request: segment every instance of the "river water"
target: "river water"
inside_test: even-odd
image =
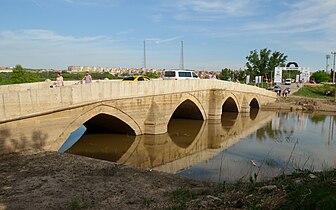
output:
[[[313,113],[279,112],[254,111],[249,114],[223,113],[222,120],[205,120],[171,119],[168,126],[168,133],[159,135],[145,135],[135,136],[122,134],[86,133],[86,129],[83,125],[73,133],[61,148],[59,152],[66,152],[115,162],[135,167],[146,168],[171,173],[175,173],[195,179],[216,182],[235,182],[239,180],[245,181],[252,180],[258,181],[272,178],[283,173],[290,173],[294,171],[307,169],[317,171],[336,168],[336,145],[335,132],[336,116]]]

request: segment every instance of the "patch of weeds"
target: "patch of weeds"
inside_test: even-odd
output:
[[[276,208],[280,209],[336,209],[336,170],[331,171],[326,171],[318,173],[314,173],[305,171],[301,174],[297,173],[293,174],[288,180],[286,188],[286,194],[287,194],[285,202]]]
[[[223,193],[227,191],[227,186],[225,182],[224,183],[220,183],[215,186],[214,189],[214,193],[216,194]]]
[[[73,199],[70,203],[69,207],[71,210],[75,210],[80,209],[82,208],[80,203],[77,199]]]
[[[93,206],[94,204],[93,202],[89,203],[88,204],[88,200],[83,196],[85,195],[82,195],[81,198],[72,198],[69,205],[69,209],[73,210],[82,209],[86,209]]]
[[[168,209],[186,209],[187,207],[187,202],[194,198],[195,198],[196,194],[188,189],[182,187],[169,193],[169,195],[171,198],[173,202],[173,206],[170,208]]]
[[[149,207],[151,204],[152,202],[153,204],[154,200],[153,198],[142,197],[142,202],[144,206]]]

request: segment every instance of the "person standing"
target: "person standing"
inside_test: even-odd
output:
[[[64,83],[62,75],[59,73],[58,72],[56,79],[56,87],[59,87],[64,86]]]
[[[92,83],[92,79],[91,75],[87,72],[85,76],[83,77],[82,81],[85,81],[85,84],[90,83]]]

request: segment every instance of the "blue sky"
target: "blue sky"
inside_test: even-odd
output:
[[[266,48],[288,54],[288,61],[296,61],[301,67],[309,67],[313,70],[326,68],[326,54],[336,50],[336,0],[285,0],[281,1],[273,0],[1,0],[0,7],[0,66],[14,66],[20,63],[23,67],[65,69],[70,65],[114,67],[143,67],[143,41],[146,40],[147,56],[146,63],[148,68],[178,68],[180,64],[180,48],[182,39],[184,44],[184,67],[189,69],[220,70],[226,67],[234,69],[244,68],[246,57],[251,50]]]

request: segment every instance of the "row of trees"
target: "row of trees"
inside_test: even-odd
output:
[[[15,84],[24,83],[39,82],[47,80],[45,79],[55,80],[57,73],[60,73],[59,71],[43,71],[29,70],[25,69],[20,65],[16,65],[12,73],[0,73],[0,84]],[[108,72],[90,72],[91,76],[96,80],[102,80],[106,78],[111,79],[121,79],[126,76],[130,76],[127,74],[113,75]],[[71,73],[67,71],[61,71],[64,80],[81,80],[84,76],[86,72]],[[158,78],[160,75],[156,73],[152,72],[146,72],[145,75],[151,78]]]
[[[241,81],[245,81],[246,75],[250,75],[251,78],[254,78],[256,76],[263,76],[264,80],[273,79],[273,76],[275,67],[285,67],[288,56],[283,53],[276,51],[272,52],[270,49],[264,48],[259,51],[255,50],[249,52],[251,53],[246,57],[247,62],[246,63],[246,68],[243,70],[233,70],[226,68],[222,69],[218,79],[235,81],[237,80]],[[332,81],[333,71],[329,74],[323,71],[317,71],[312,74],[311,77],[314,81],[318,83],[323,82],[327,82]],[[282,78],[288,78],[295,79],[295,76],[300,74],[300,72],[295,70],[288,71],[282,71]]]

